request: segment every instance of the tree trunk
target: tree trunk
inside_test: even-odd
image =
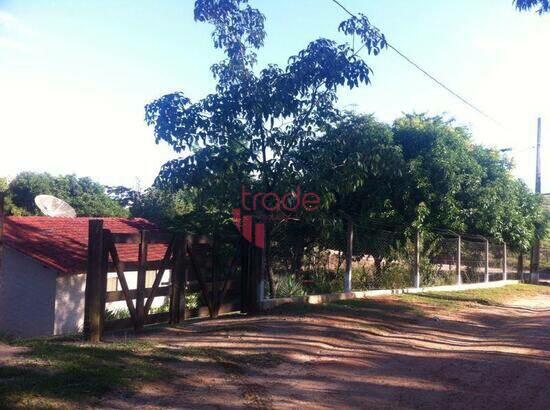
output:
[[[292,264],[292,271],[298,278],[301,274],[302,270],[303,259],[304,253],[304,237],[300,234],[294,244],[294,256]],[[310,273],[306,272],[307,276],[305,279],[310,279],[308,274]]]

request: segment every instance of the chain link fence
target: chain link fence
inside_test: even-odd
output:
[[[421,287],[476,283],[504,280],[504,244],[488,241],[481,236],[469,235],[460,236],[449,231],[424,232],[417,239],[415,230],[405,227],[391,227],[375,223],[353,224],[352,256],[350,267],[347,260],[349,227],[344,220],[335,219],[331,221],[304,223],[300,221],[278,221],[271,224],[267,235],[265,297],[284,297],[343,292],[346,274],[351,271],[351,291],[387,289],[402,289],[416,286],[416,274],[418,270]],[[520,279],[522,275],[518,273],[518,254],[508,250],[507,257],[507,279]],[[527,271],[529,267],[528,257],[524,255],[523,270]]]

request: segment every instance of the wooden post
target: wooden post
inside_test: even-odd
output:
[[[485,243],[485,282],[489,282],[489,242],[486,238]]]
[[[507,275],[508,271],[507,266],[507,247],[506,242],[503,242],[503,280],[507,280]]]
[[[253,222],[252,230],[253,236],[250,248],[248,267],[249,267],[248,274],[248,291],[247,298],[248,304],[247,309],[247,313],[257,313],[260,309],[261,293],[260,286],[262,286],[263,262],[263,256],[264,254],[263,249],[253,245],[258,232],[257,231],[257,226],[255,222]]]
[[[421,231],[417,230],[415,236],[415,250],[414,271],[414,287],[419,288],[420,288],[421,283],[420,270],[420,232]]]
[[[249,272],[250,250],[250,244],[244,237],[240,237],[240,242],[241,251],[240,258],[240,282],[241,310],[242,313],[248,313],[248,294]]]
[[[108,229],[102,229],[102,238],[101,247],[102,245],[100,284],[100,323],[101,333],[103,334],[104,325],[105,317],[106,297],[107,287],[107,282],[109,263],[109,252],[108,243],[106,238],[109,238],[111,233]]]
[[[136,294],[136,317],[135,330],[138,331],[142,330],[145,323],[145,312],[144,308],[145,298],[146,276],[147,249],[148,247],[148,231],[141,231],[141,239],[139,247],[138,260],[137,285]]]
[[[346,251],[346,263],[344,277],[344,292],[351,292],[352,288],[352,266],[353,244],[353,220],[350,216],[347,219]]]
[[[265,258],[264,260],[265,254],[262,248],[254,247],[255,254],[255,258],[253,266],[253,279],[254,277],[253,285],[254,301],[253,308],[253,312],[258,313],[261,309],[261,302],[263,301],[264,293],[264,287],[265,283],[263,279],[265,272]]]
[[[173,256],[173,265],[171,271],[171,278],[170,301],[169,324],[176,324],[180,323],[179,310],[180,299],[181,295],[180,291],[182,284],[180,264],[180,249],[181,245],[180,241],[176,241],[172,250]]]
[[[461,285],[462,283],[461,268],[461,237],[462,236],[458,235],[457,242],[457,252],[456,256],[457,264],[456,268],[457,280],[457,285]]]
[[[1,272],[3,256],[3,238],[4,228],[5,208],[4,210],[5,204],[5,194],[4,192],[0,192],[0,272]]]
[[[103,284],[102,273],[104,264],[102,260],[104,255],[103,236],[103,221],[99,219],[89,219],[88,246],[88,253],[85,298],[84,321],[84,334],[85,340],[96,343],[101,340],[103,330],[102,325],[102,309],[101,305],[105,298],[101,294]]]

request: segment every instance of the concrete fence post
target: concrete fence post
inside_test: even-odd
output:
[[[414,271],[414,287],[419,288],[420,288],[421,281],[420,274],[420,232],[421,231],[417,230],[415,236],[415,250]]]
[[[507,247],[506,242],[503,242],[503,280],[507,280]]]
[[[457,242],[456,266],[457,284],[457,285],[461,285],[462,283],[461,268],[461,237],[462,236],[458,235]]]
[[[489,242],[486,238],[485,243],[485,282],[489,282]]]
[[[353,244],[353,220],[350,216],[347,219],[346,251],[346,262],[344,278],[344,292],[351,292],[352,286],[352,266]]]

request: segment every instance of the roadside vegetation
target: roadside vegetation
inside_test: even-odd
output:
[[[243,355],[237,355],[216,349],[173,347],[157,345],[144,341],[135,340],[120,342],[109,342],[96,345],[82,343],[81,339],[50,338],[48,339],[16,340],[3,339],[8,346],[22,349],[6,362],[0,362],[0,408],[30,408],[34,409],[95,407],[101,404],[101,398],[112,392],[128,396],[137,391],[144,383],[169,379],[175,376],[173,365],[184,362],[196,361],[215,363],[219,365],[230,375],[242,374],[247,366],[271,367],[279,364],[282,359],[275,353],[262,353]]]
[[[430,305],[435,307],[452,309],[456,310],[462,308],[466,305],[502,306],[512,301],[540,296],[550,296],[550,287],[525,284],[519,284],[495,288],[491,288],[475,289],[457,292],[430,292],[414,294],[406,294],[401,296],[401,299],[408,303],[414,304],[417,303]]]
[[[244,373],[251,367],[271,367],[282,363],[283,358],[274,353],[267,352],[243,355],[213,348],[175,347],[137,340],[111,341],[97,345],[84,343],[78,338],[52,338],[21,340],[4,339],[3,343],[16,350],[10,357],[0,359],[0,408],[43,408],[92,407],[100,404],[102,398],[113,392],[130,396],[145,383],[169,379],[175,375],[174,365],[189,362],[217,363],[231,378]],[[370,299],[342,301],[319,305],[283,305],[268,315],[324,315],[333,314],[337,317],[360,317],[369,320],[368,327],[379,328],[395,327],[402,323],[414,323],[433,313],[433,309],[460,310],[475,306],[500,306],[518,299],[550,294],[550,287],[530,285],[511,285],[506,287],[463,291],[413,294]],[[226,327],[232,330],[232,337],[251,329],[250,325],[246,326]],[[161,328],[157,326],[149,331]]]

